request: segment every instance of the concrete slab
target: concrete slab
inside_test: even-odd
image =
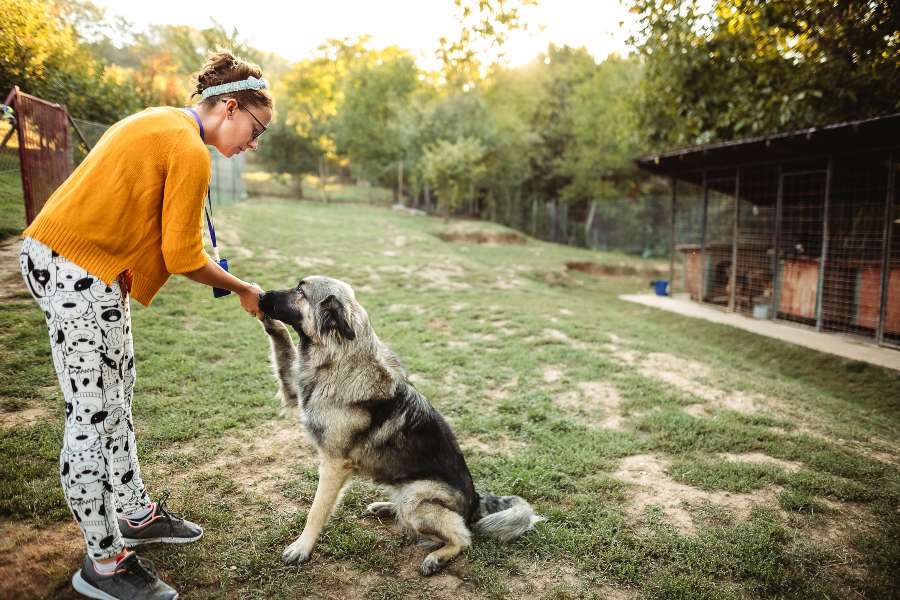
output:
[[[656,296],[651,294],[621,295],[624,300],[708,321],[732,326],[747,331],[849,359],[865,362],[890,369],[900,371],[900,351],[881,347],[858,339],[831,333],[820,333],[797,326],[765,320],[760,320],[702,305],[685,298]]]

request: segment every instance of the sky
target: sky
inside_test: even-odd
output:
[[[131,0],[93,0],[107,11],[107,16],[123,16],[141,30],[151,24],[178,24],[201,28],[209,27],[214,19],[228,29],[236,27],[242,39],[260,50],[277,53],[292,62],[310,57],[316,48],[327,39],[371,35],[374,47],[396,45],[412,51],[423,69],[432,69],[437,67],[434,51],[441,36],[454,37],[459,30],[453,0],[295,0],[291,2],[263,0],[219,0],[207,3],[178,0],[157,0],[153,2],[135,2]],[[523,16],[529,31],[515,31],[506,46],[507,61],[513,65],[524,64],[546,49],[549,43],[583,46],[599,61],[612,52],[627,53],[625,42],[633,26],[633,19],[618,0],[540,0],[539,6],[525,9]]]

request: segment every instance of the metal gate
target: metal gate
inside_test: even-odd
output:
[[[20,165],[26,212],[26,223],[30,224],[54,190],[71,174],[72,150],[70,142],[68,114],[65,107],[45,101],[21,92],[16,86],[7,99],[6,104],[12,106],[16,115]]]

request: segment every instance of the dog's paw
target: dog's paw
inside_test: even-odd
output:
[[[443,561],[435,556],[429,555],[422,563],[420,571],[423,576],[430,576],[435,574],[442,570],[446,566],[446,562]]]
[[[285,549],[282,554],[282,561],[286,564],[300,564],[308,562],[310,560],[311,550],[305,547],[301,544],[297,542],[294,542]]]
[[[390,502],[373,502],[367,506],[366,511],[380,518],[388,518],[394,516],[394,504]]]

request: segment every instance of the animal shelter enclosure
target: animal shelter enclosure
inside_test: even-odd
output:
[[[821,331],[850,334],[900,349],[900,210],[896,183],[900,160],[900,114],[883,117],[751,139],[696,147],[638,159],[640,168],[671,179],[671,289],[699,302],[719,306],[757,318],[792,322]]]

